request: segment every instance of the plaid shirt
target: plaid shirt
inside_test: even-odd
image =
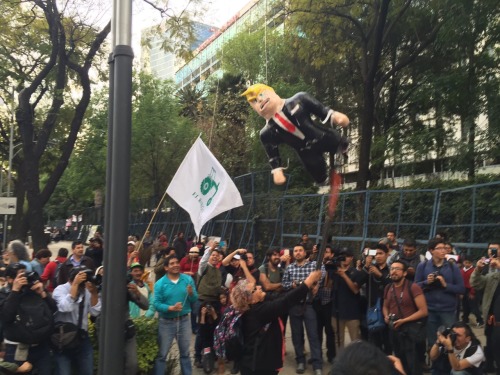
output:
[[[286,290],[292,289],[292,284],[294,281],[297,283],[303,282],[309,275],[312,272],[316,270],[316,261],[306,261],[301,267],[295,262],[289,265],[285,270],[284,275],[282,281],[282,287]],[[324,278],[326,273],[323,264],[321,270],[322,275],[320,284]]]

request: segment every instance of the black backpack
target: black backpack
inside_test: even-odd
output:
[[[57,264],[56,269],[54,272],[54,274],[52,280],[52,287],[55,289],[59,284],[58,285],[58,280],[61,268],[63,264],[58,260],[57,259],[53,261]]]
[[[4,328],[4,335],[8,340],[27,344],[37,344],[49,338],[53,330],[54,321],[53,317],[53,313],[45,300],[37,295],[31,295],[27,294],[22,297],[17,309],[17,313],[14,321],[10,324],[6,324]]]

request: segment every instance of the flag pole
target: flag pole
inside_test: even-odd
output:
[[[146,236],[147,231],[149,230],[156,215],[160,207],[165,199],[167,195],[167,191],[165,191],[149,223],[146,229],[138,246],[136,246],[136,250],[141,248],[142,245]],[[202,133],[201,131],[196,139],[201,138]]]
[[[146,229],[138,246],[136,246],[136,250],[141,248],[142,245],[146,236],[146,234],[150,228],[155,217],[167,194],[167,191],[165,191],[158,205],[155,210],[151,219]]]

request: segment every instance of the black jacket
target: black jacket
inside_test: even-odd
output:
[[[57,311],[57,305],[48,292],[45,299],[38,294],[30,290],[18,291],[11,291],[10,288],[4,288],[0,293],[0,318],[3,328],[3,334],[6,339],[13,341],[31,344],[40,342],[38,335],[41,333],[37,330],[30,333],[34,336],[23,341],[23,336],[26,332],[22,332],[14,323],[18,318],[21,305],[42,306],[42,309],[36,309],[36,313],[43,314],[47,318],[50,316],[49,326],[53,324],[53,319],[52,315]],[[47,328],[47,330],[42,329],[42,331],[48,331],[47,335],[43,334],[46,340],[52,329]],[[29,340],[35,340],[32,342]]]
[[[295,126],[299,134],[293,134],[282,127],[274,119],[270,119],[260,131],[260,139],[269,158],[269,162],[272,168],[277,168],[282,166],[278,145],[282,144],[286,144],[295,149],[306,169],[313,177],[318,182],[322,182],[326,176],[326,164],[323,157],[324,152],[335,153],[342,140],[340,134],[335,130],[331,128],[329,122],[331,113],[331,109],[321,103],[309,94],[304,92],[299,92],[292,97],[285,100],[284,106],[281,113]],[[322,126],[318,124],[312,119],[312,115],[316,116],[321,122],[328,122],[328,126]]]
[[[293,306],[305,298],[309,290],[304,283],[297,288],[290,291],[280,297],[270,301],[266,300],[263,302],[252,305],[250,309],[242,315],[243,321],[244,351],[240,366],[255,371],[265,371],[276,370],[283,367],[283,335],[278,317],[287,312]],[[265,331],[266,324],[270,324]]]

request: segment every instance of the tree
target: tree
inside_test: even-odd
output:
[[[289,14],[300,15],[291,19],[290,27],[300,30],[296,36],[297,42],[295,46],[298,56],[318,69],[325,67],[333,62],[338,62],[344,67],[342,73],[352,78],[355,103],[348,103],[359,109],[359,169],[357,177],[357,189],[365,189],[370,178],[370,163],[376,119],[376,106],[382,91],[389,80],[413,62],[434,40],[444,21],[441,10],[432,2],[424,4],[410,0],[394,2],[383,0],[370,3],[355,1],[348,4],[337,0],[314,2],[303,0],[293,0],[290,4]],[[415,25],[412,29],[413,37],[401,45],[396,54],[389,54],[388,45],[395,27],[402,24]],[[389,55],[393,57],[392,63],[386,59]]]
[[[136,198],[149,197],[153,196],[157,203],[164,193],[170,181],[187,152],[196,139],[197,132],[191,121],[180,116],[181,106],[173,95],[175,88],[172,83],[156,79],[149,75],[142,73],[139,77],[133,107],[132,146],[131,187],[131,196]]]
[[[68,18],[61,14],[55,1],[45,1],[35,0],[26,3],[12,2],[2,2],[2,21],[11,34],[1,39],[0,48],[9,52],[2,56],[3,73],[8,83],[16,88],[17,96],[17,105],[15,113],[18,138],[22,145],[21,151],[14,159],[14,165],[17,170],[16,193],[18,200],[18,211],[13,224],[13,235],[22,239],[30,229],[35,249],[45,246],[43,235],[43,208],[53,192],[66,167],[77,138],[85,111],[90,100],[91,90],[90,68],[102,57],[99,52],[110,29],[109,24],[100,30],[86,25],[82,20]],[[52,141],[55,141],[58,155],[49,151]],[[44,172],[48,176],[43,186],[39,185]],[[8,136],[4,127],[2,136]],[[24,201],[28,207],[23,211]]]
[[[2,29],[9,31],[0,35],[0,79],[3,83],[1,96],[7,104],[13,102],[10,87],[15,87],[17,98],[15,114],[16,128],[16,140],[22,144],[21,151],[14,157],[13,164],[16,171],[16,195],[18,199],[18,210],[13,221],[12,237],[24,238],[30,230],[35,249],[46,246],[43,234],[43,209],[56,187],[67,166],[81,127],[90,100],[93,76],[98,80],[102,76],[90,74],[92,69],[98,71],[105,61],[103,47],[110,30],[110,22],[101,28],[88,21],[90,13],[100,17],[103,13],[78,8],[79,4],[70,1],[60,10],[55,0],[27,0],[23,2],[8,0],[0,4],[0,22]],[[162,3],[146,2],[164,15],[172,15],[161,25],[161,34],[191,36],[189,30],[191,13],[183,9],[178,17],[172,14],[168,1]],[[4,118],[0,125],[0,134],[8,141],[7,125]],[[188,1],[188,6],[196,5],[199,0]],[[84,5],[95,5],[89,2]]]

